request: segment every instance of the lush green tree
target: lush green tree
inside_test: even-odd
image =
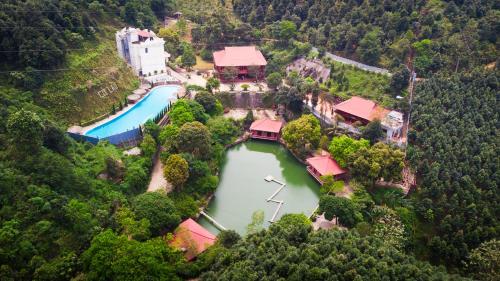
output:
[[[170,121],[175,125],[179,127],[188,122],[198,121],[204,123],[208,120],[208,116],[205,112],[205,110],[202,105],[195,101],[189,100],[178,100],[172,107],[169,113]]]
[[[181,64],[189,69],[195,65],[196,65],[196,57],[193,49],[191,45],[185,44],[183,48],[183,52],[181,58]]]
[[[378,143],[369,148],[362,147],[348,157],[348,165],[351,175],[372,186],[376,181],[382,178],[386,181],[400,180],[402,176],[402,170],[404,166],[403,159],[404,161],[404,154],[401,150],[392,148],[384,143]]]
[[[235,139],[238,135],[239,131],[235,124],[233,120],[221,116],[214,118],[210,119],[207,123],[208,130],[209,130],[212,137],[212,140],[224,145],[231,143],[233,139]]]
[[[267,76],[266,81],[269,88],[276,90],[282,83],[283,78],[280,72],[273,72]]]
[[[173,230],[180,222],[180,218],[175,209],[175,207],[172,201],[164,191],[157,191],[155,192],[149,192],[138,195],[133,202],[133,209],[138,220],[147,219],[150,223],[150,230],[153,235],[158,235],[164,233],[169,230]]]
[[[115,214],[116,220],[120,227],[122,234],[126,235],[129,239],[131,238],[136,240],[141,241],[145,240],[150,237],[150,229],[149,231],[150,224],[149,220],[144,218],[138,221],[135,219],[135,215],[132,210],[126,207],[120,207]]]
[[[286,108],[290,110],[295,113],[299,113],[302,111],[303,101],[305,97],[305,93],[301,91],[298,87],[294,86],[290,87],[283,87],[279,88],[279,89],[275,95],[275,101],[280,104],[284,104]]]
[[[361,214],[358,206],[349,199],[342,197],[338,197],[330,195],[323,195],[320,197],[319,208],[320,213],[325,213],[325,218],[329,220],[333,219],[333,217],[337,217],[340,223],[341,224],[347,227],[353,227],[359,222],[363,221],[363,218]]]
[[[441,268],[432,266],[428,263],[415,259],[412,255],[408,255],[386,244],[380,239],[371,236],[363,237],[353,231],[307,231],[302,224],[290,225],[285,229],[276,222],[269,229],[250,236],[217,255],[209,271],[200,276],[204,280],[250,280],[275,279],[298,280],[346,280],[380,280],[386,278],[397,280],[409,280],[416,279],[433,280],[467,280],[455,275],[449,275]],[[347,258],[355,254],[355,259]]]
[[[146,134],[150,134],[154,139],[157,143],[158,141],[159,135],[161,130],[160,126],[150,119],[144,123],[144,129],[146,133]]]
[[[500,277],[500,241],[495,239],[481,243],[478,248],[476,248],[471,251],[467,259],[466,264],[466,270],[470,273],[471,277],[476,278],[479,280],[484,280],[491,281],[496,280],[499,275]]]
[[[390,82],[390,87],[395,94],[398,95],[405,89],[408,87],[410,78],[410,72],[408,68],[404,65],[402,65],[392,74]]]
[[[390,209],[386,208],[386,209],[381,216],[377,218],[372,229],[372,234],[376,237],[381,239],[387,244],[392,246],[397,249],[402,250],[406,246],[407,240],[406,233],[403,225],[396,214]]]
[[[217,106],[216,108],[217,103],[217,99],[216,99],[215,95],[212,94],[208,92],[203,91],[201,92],[197,92],[195,97],[195,101],[202,105],[205,111],[206,112],[212,115],[216,113]],[[207,84],[208,86],[208,81]]]
[[[366,33],[362,40],[360,42],[358,50],[357,50],[363,62],[370,64],[377,65],[379,61],[382,50],[381,48],[381,44],[379,36],[380,31],[376,29]]]
[[[249,110],[246,115],[244,120],[244,124],[246,128],[249,128],[254,121],[254,119],[253,110]]]
[[[499,185],[497,174],[498,167],[497,138],[498,102],[497,98],[498,86],[498,78],[495,71],[481,70],[454,75],[439,75],[417,85],[412,114],[412,129],[409,133],[410,145],[407,152],[407,157],[419,175],[418,200],[414,200],[419,217],[428,221],[435,226],[435,235],[428,243],[433,261],[457,266],[465,260],[470,251],[483,242],[496,238],[495,228],[499,226],[498,218],[494,214],[500,200],[499,194],[495,191]]]
[[[83,266],[86,280],[93,280],[182,280],[175,274],[176,266],[181,262],[182,258],[181,253],[169,247],[163,239],[158,238],[142,242],[127,239],[127,236],[117,236],[110,229],[96,236],[92,241],[91,245],[82,255]]]
[[[206,88],[208,92],[213,93],[213,90],[218,89],[219,89],[220,85],[220,80],[215,77],[210,77],[209,79],[208,77],[206,84]],[[207,112],[209,112],[208,109]]]
[[[152,157],[155,153],[157,149],[157,145],[154,138],[149,134],[145,134],[142,141],[140,145],[141,150],[144,156],[145,156],[150,159],[152,158]]]
[[[43,133],[44,127],[41,119],[36,113],[22,109],[21,109],[10,116],[7,122],[7,129],[12,142],[18,147],[20,152],[24,150],[24,153],[31,152],[37,152],[40,148],[43,142]]]
[[[206,126],[198,122],[189,122],[191,123],[186,123],[180,128],[179,133],[177,139],[177,147],[180,152],[190,153],[199,158],[205,158],[209,157],[211,149],[211,144],[212,140],[209,131]]]
[[[348,161],[348,157],[357,151],[362,148],[369,148],[369,141],[364,139],[356,140],[345,135],[341,135],[341,136],[333,138],[328,148],[332,156],[341,167],[347,167]]]
[[[64,211],[67,219],[72,222],[73,228],[75,232],[79,238],[87,239],[94,234],[99,230],[98,223],[97,219],[94,217],[92,208],[87,202],[83,202],[72,198],[64,208]]]
[[[218,241],[222,246],[226,248],[230,248],[234,245],[239,241],[241,240],[241,237],[236,231],[232,230],[225,230],[223,231],[222,231],[217,235]]]
[[[298,154],[302,157],[306,155],[310,151],[316,148],[321,137],[320,126],[319,122],[314,116],[309,114],[310,115],[304,115],[298,119],[290,122],[283,128],[283,132],[282,136],[285,141],[287,146],[294,152]]]
[[[62,154],[66,154],[70,145],[69,139],[67,137],[64,131],[60,129],[60,128],[53,124],[45,124],[44,128],[43,139],[43,146],[55,152]]]
[[[312,228],[312,223],[311,221],[306,215],[302,214],[284,214],[276,223],[276,225],[278,225],[283,228],[296,227],[297,225],[301,225],[306,229],[311,230]]]
[[[174,187],[178,188],[182,187],[187,180],[189,176],[189,168],[188,163],[182,156],[177,154],[172,154],[174,155],[170,155],[165,164],[164,171],[164,175],[167,181],[173,185]]]
[[[382,138],[384,134],[380,120],[375,120],[368,123],[368,124],[362,131],[362,138],[370,141],[370,144],[374,144]]]
[[[279,28],[278,39],[285,41],[287,41],[295,37],[297,33],[297,27],[295,23],[291,21],[286,20],[279,22]]]

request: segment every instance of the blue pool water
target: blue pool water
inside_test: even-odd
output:
[[[103,138],[130,130],[139,127],[139,125],[143,124],[149,119],[153,118],[165,108],[171,101],[175,101],[177,98],[178,86],[161,86],[152,89],[150,93],[126,112],[119,116],[86,132],[85,135],[99,138]]]

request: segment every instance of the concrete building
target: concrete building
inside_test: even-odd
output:
[[[149,80],[155,80],[156,76],[166,73],[166,63],[170,56],[164,49],[165,41],[161,38],[157,37],[154,31],[137,29],[137,28],[126,27],[115,34],[118,53],[134,70],[136,74]]]

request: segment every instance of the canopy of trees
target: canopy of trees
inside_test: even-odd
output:
[[[436,77],[418,85],[413,114],[413,130],[409,136],[412,145],[408,152],[408,157],[422,180],[420,192],[421,200],[417,201],[417,209],[421,217],[435,227],[436,235],[427,242],[431,249],[431,258],[436,261],[444,261],[450,264],[459,265],[461,260],[465,259],[468,253],[485,241],[497,237],[499,225],[498,208],[500,201],[498,169],[498,119],[498,76],[494,72],[482,71],[448,77]]]
[[[297,219],[286,218],[288,222],[272,224],[269,229],[254,234],[238,242],[226,251],[217,256],[209,271],[202,275],[203,280],[290,280],[382,280],[386,278],[394,280],[462,280],[458,277],[448,275],[440,269],[415,259],[386,244],[380,239],[371,236],[361,237],[354,232],[336,230],[328,231],[310,232],[310,225],[303,223],[298,223]]]
[[[313,115],[309,114],[310,115],[304,115],[298,119],[290,122],[283,128],[283,132],[282,136],[286,143],[289,148],[295,153],[302,157],[306,156],[309,152],[317,147],[319,140],[321,136],[320,127],[319,121]]]
[[[298,40],[310,42],[314,46],[353,57],[369,64],[382,65],[395,68],[406,61],[407,56],[416,49],[416,67],[418,75],[426,75],[437,70],[448,68],[448,70],[469,69],[475,65],[488,63],[496,60],[497,55],[495,30],[498,26],[498,7],[494,1],[409,1],[345,1],[327,0],[307,1],[285,0],[270,0],[256,1],[234,0],[233,10],[242,20],[262,29],[275,39],[284,40],[296,35]]]

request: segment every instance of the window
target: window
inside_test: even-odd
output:
[[[158,73],[156,69],[154,72],[155,75]]]
[[[148,53],[148,48],[145,48],[145,53]]]

